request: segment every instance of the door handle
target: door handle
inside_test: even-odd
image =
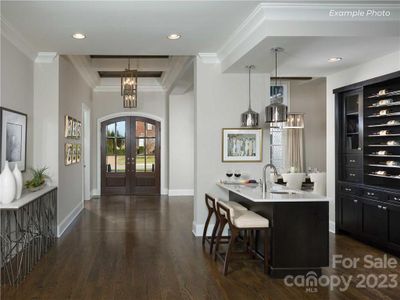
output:
[[[358,200],[353,200],[354,203],[358,203]]]
[[[386,209],[388,208],[383,206],[382,209],[384,210],[388,210]]]
[[[378,205],[378,209],[382,209],[382,206],[380,205]]]

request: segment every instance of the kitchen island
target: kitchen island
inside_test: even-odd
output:
[[[271,228],[270,243],[269,274],[273,277],[282,277],[289,275],[305,274],[311,271],[320,274],[321,268],[329,266],[329,202],[328,198],[307,192],[287,189],[284,185],[273,185],[271,189],[263,193],[261,186],[257,184],[241,185],[218,183],[220,187],[229,193],[229,201],[235,201],[264,217],[269,219]],[[256,235],[256,249],[260,256],[263,252],[263,235]]]

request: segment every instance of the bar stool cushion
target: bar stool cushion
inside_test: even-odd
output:
[[[269,220],[261,216],[254,212],[250,211],[238,211],[235,215],[231,217],[233,225],[239,228],[268,228],[269,226]]]
[[[247,208],[246,208],[240,204],[236,202],[232,201],[225,201],[217,199],[215,200],[220,203],[224,206],[230,210],[230,214],[231,218],[235,215],[235,212],[243,211],[247,211]],[[223,210],[222,213],[224,213]]]

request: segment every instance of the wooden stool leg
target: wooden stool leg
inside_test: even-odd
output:
[[[210,210],[209,210],[207,218],[205,224],[203,232],[202,243],[203,247],[204,246],[206,237],[207,237],[207,231],[210,220],[213,212]]]
[[[251,229],[250,232],[250,241],[251,257],[254,259],[256,255],[255,254],[256,249],[255,248],[255,230]]]
[[[230,237],[228,248],[225,257],[224,265],[223,270],[223,275],[225,276],[227,273],[229,265],[229,263],[233,248],[233,246],[239,234],[239,230],[235,228],[232,228],[231,231],[231,239]]]
[[[269,258],[269,249],[270,245],[269,240],[269,229],[265,229],[264,232],[264,273],[267,274],[268,274]]]
[[[218,259],[217,258],[217,254],[219,250],[220,240],[221,242],[222,233],[227,222],[224,218],[223,220],[220,221],[220,223],[216,239],[216,245],[214,255],[214,260]]]
[[[213,248],[213,247],[215,240],[216,234],[219,227],[219,223],[220,223],[219,219],[217,216],[216,220],[213,230],[210,242],[210,254],[212,254]]]

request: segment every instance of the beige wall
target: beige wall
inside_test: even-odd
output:
[[[82,138],[78,140],[64,139],[64,116],[68,115],[82,121],[82,103],[84,103],[91,108],[92,91],[66,56],[60,56],[59,61],[59,130],[58,134],[59,138],[59,150],[58,154],[59,170],[59,188],[58,217],[59,223],[63,224],[63,221],[68,218],[69,214],[78,208],[82,205],[83,197],[82,177],[83,175],[82,171],[83,155],[81,158],[81,163],[74,164],[69,166],[65,166],[64,161],[64,145],[66,142],[71,143],[80,143],[84,152]]]
[[[163,194],[167,193],[168,187],[168,155],[167,142],[168,138],[167,113],[167,97],[165,92],[161,91],[141,91],[139,86],[138,97],[138,107],[135,109],[124,109],[122,106],[122,99],[119,92],[93,92],[93,103],[91,116],[92,118],[91,145],[91,184],[92,194],[96,195],[100,194],[101,188],[99,182],[100,167],[98,158],[99,154],[98,137],[99,129],[98,122],[107,118],[107,116],[111,117],[122,114],[129,115],[141,115],[161,121],[161,191]]]
[[[245,176],[257,179],[261,178],[263,165],[269,161],[269,146],[267,130],[264,130],[263,161],[250,163],[224,163],[221,158],[222,128],[240,128],[240,116],[248,107],[248,74],[222,74],[220,64],[206,64],[197,57],[195,65],[195,163],[194,219],[193,229],[194,235],[201,235],[207,211],[204,201],[204,193],[210,193],[223,199],[228,199],[228,194],[216,185],[219,180],[226,178],[225,173],[228,169],[240,169]],[[260,112],[260,127],[264,127],[264,109],[267,104],[267,95],[269,91],[269,77],[264,74],[253,74],[252,79],[252,94],[253,110]]]
[[[170,95],[169,100],[169,186],[169,195],[189,195],[193,194],[194,184],[194,96],[193,90],[181,95]]]
[[[300,112],[305,113],[305,126],[304,130],[305,154],[305,168],[317,168],[321,171],[326,171],[326,78],[320,78],[308,81],[290,81],[290,111],[295,112]]]
[[[0,106],[27,114],[28,115],[27,136],[27,168],[32,167],[33,161],[33,61],[26,56],[5,38],[1,35],[1,91]]]

